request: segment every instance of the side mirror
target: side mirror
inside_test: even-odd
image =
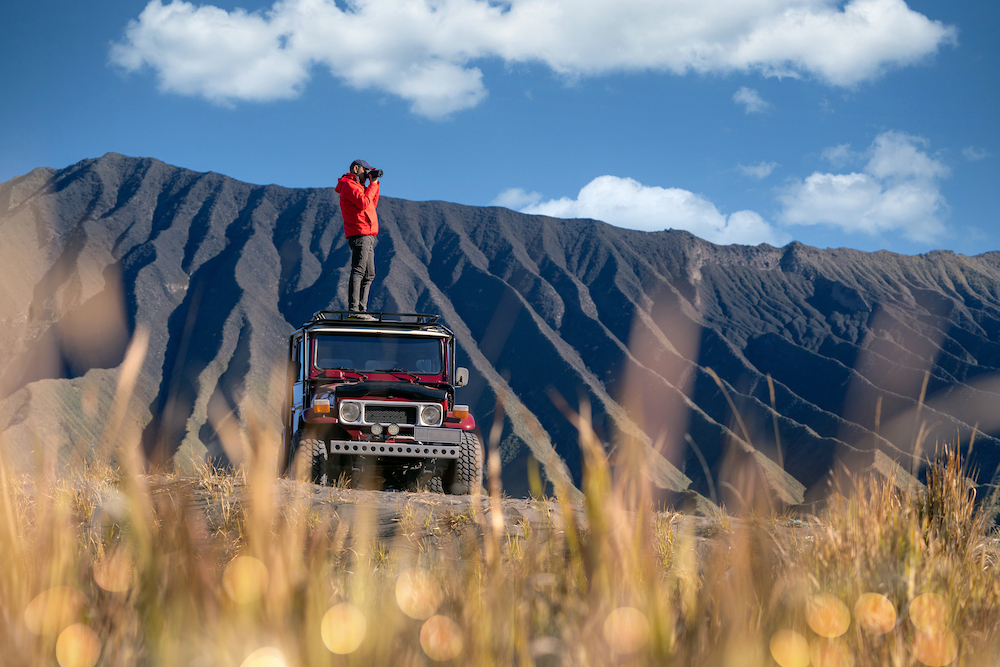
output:
[[[469,372],[467,368],[463,367],[459,367],[456,369],[455,380],[455,384],[454,382],[456,388],[462,387],[467,385],[469,380]]]

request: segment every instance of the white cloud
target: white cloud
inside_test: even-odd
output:
[[[334,0],[279,0],[266,12],[251,13],[173,0],[168,5],[152,0],[135,20],[128,22],[122,41],[112,46],[111,61],[130,72],[148,66],[155,71],[162,91],[203,97],[216,102],[289,98],[300,93],[314,66],[320,65],[353,87],[379,89],[409,101],[414,112],[431,118],[476,106],[487,94],[476,60],[498,58],[508,63],[538,62],[565,77],[589,76],[628,71],[703,72],[758,71],[768,76],[812,76],[834,86],[849,86],[877,76],[887,68],[915,63],[955,40],[956,30],[910,9],[903,0],[832,0],[716,0],[710,3],[677,0],[348,0],[342,9]]]
[[[236,99],[251,100],[266,100],[297,97],[308,76],[308,62],[283,44],[287,34],[273,17],[247,13],[241,10],[228,12],[213,6],[196,7],[186,2],[174,2],[165,6],[156,0],[147,5],[137,20],[131,21],[126,29],[126,42],[112,46],[111,60],[127,70],[136,70],[147,64],[159,73],[160,90],[195,96],[199,95],[217,103]]]
[[[822,158],[831,163],[834,167],[841,168],[857,161],[862,157],[851,149],[850,143],[827,148],[821,154]]]
[[[889,131],[876,137],[870,150],[870,159],[864,170],[884,182],[891,184],[903,182],[929,183],[949,175],[950,169],[943,163],[931,157],[921,150],[929,144],[928,140],[901,132]]]
[[[493,203],[499,205],[509,202],[523,212],[562,218],[593,218],[619,227],[647,231],[659,231],[670,228],[687,230],[704,239],[721,244],[751,244],[768,243],[779,246],[791,240],[787,235],[775,229],[754,211],[740,211],[727,215],[721,213],[714,204],[702,196],[683,189],[646,186],[632,179],[606,175],[598,177],[582,188],[575,199],[565,198],[543,201],[538,193],[527,193],[519,189],[506,190]]]
[[[815,172],[804,180],[785,186],[778,198],[785,208],[779,218],[786,224],[816,225],[821,224],[836,226],[848,232],[860,232],[868,234],[898,233],[913,241],[929,243],[941,237],[947,230],[941,218],[947,213],[947,204],[938,187],[938,181],[950,174],[948,167],[925,152],[927,140],[891,130],[878,136],[866,154],[868,161],[862,172],[837,174]],[[842,155],[842,146],[831,149],[834,157]]]
[[[761,180],[771,175],[775,169],[779,166],[776,162],[762,162],[751,165],[738,164],[738,169],[745,175]]]
[[[772,105],[763,99],[759,94],[757,90],[746,87],[741,87],[733,96],[734,103],[743,104],[746,114],[757,113],[762,113],[771,108]]]
[[[520,188],[511,188],[500,193],[490,204],[492,206],[499,206],[508,208],[518,210],[535,205],[542,200],[542,194],[535,192],[528,192]]]
[[[985,148],[977,148],[973,146],[969,146],[962,150],[962,154],[968,161],[978,161],[990,156],[990,154]]]

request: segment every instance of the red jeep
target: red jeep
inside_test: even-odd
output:
[[[352,319],[347,311],[322,311],[290,335],[288,359],[290,369],[284,405],[282,473],[295,473],[319,484],[362,484],[367,487],[400,490],[423,488],[450,493],[469,493],[481,487],[483,452],[468,405],[455,404],[455,389],[468,383],[468,369],[455,366],[456,345],[453,332],[438,321],[440,316],[423,314],[369,313],[370,319]]]

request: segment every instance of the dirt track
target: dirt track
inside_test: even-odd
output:
[[[459,542],[471,539],[482,540],[484,532],[494,527],[494,514],[487,496],[445,495],[434,493],[386,492],[325,487],[279,479],[273,487],[276,504],[286,516],[308,514],[309,522],[315,526],[326,524],[333,533],[341,530],[347,543],[374,538],[399,555],[409,552],[440,550],[462,553]],[[202,516],[212,529],[226,529],[226,523],[252,506],[251,491],[245,484],[232,478],[220,477],[213,478],[149,477],[148,481],[155,503],[185,504]],[[502,536],[524,538],[526,531],[538,535],[563,531],[565,524],[564,508],[557,502],[526,499],[501,498]],[[672,515],[674,531],[693,531],[699,552],[715,536],[723,532],[717,519]],[[587,520],[583,506],[573,505],[570,509],[577,528],[586,530]]]

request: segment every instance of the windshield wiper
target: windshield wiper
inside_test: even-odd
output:
[[[362,372],[355,369],[350,368],[346,367],[336,367],[325,370],[337,370],[342,372],[346,372],[356,374],[363,381],[367,381],[367,376]]]
[[[398,375],[404,375],[409,376],[411,383],[417,382],[421,379],[409,371],[399,368],[393,368],[391,369],[383,369],[378,372],[383,372],[392,373]]]

